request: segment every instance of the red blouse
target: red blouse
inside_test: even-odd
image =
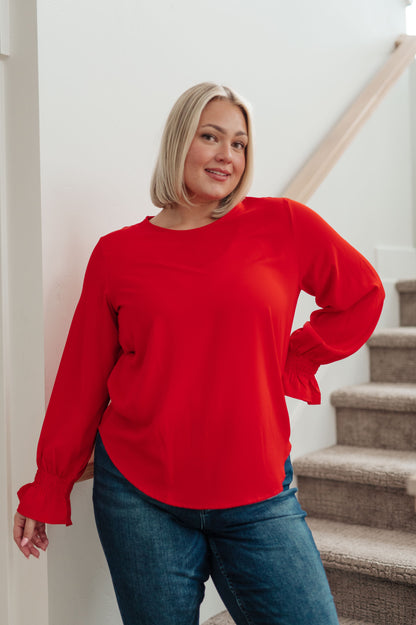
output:
[[[320,393],[314,375],[320,365],[346,357],[356,351],[370,336],[380,315],[384,293],[379,277],[369,263],[313,211],[289,199],[247,198],[222,217],[206,226],[189,230],[172,230],[153,225],[148,217],[140,223],[101,237],[90,258],[80,299],[75,312],[42,429],[37,452],[38,470],[34,482],[21,487],[19,511],[25,516],[50,523],[71,523],[69,497],[73,484],[81,476],[92,451],[98,427],[111,460],[131,483],[153,498],[172,505],[201,509],[229,507],[253,503],[277,494],[282,488],[285,461],[290,452],[290,427],[284,394],[315,404],[320,402]],[[293,315],[301,289],[315,296],[318,308],[304,326],[291,334]]]

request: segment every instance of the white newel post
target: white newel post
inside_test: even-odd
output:
[[[34,468],[35,446],[44,408],[43,322],[42,301],[39,130],[37,69],[36,0],[0,0],[0,350],[0,537],[0,622],[9,625],[48,625],[48,607],[46,559],[26,561],[11,540],[12,520],[17,501],[16,490],[23,482],[32,479]]]

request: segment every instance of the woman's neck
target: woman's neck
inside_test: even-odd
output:
[[[150,220],[153,224],[166,228],[182,230],[191,229],[201,227],[213,222],[216,219],[212,217],[212,213],[218,204],[213,205],[201,206],[189,206],[175,205],[171,207],[167,207]]]

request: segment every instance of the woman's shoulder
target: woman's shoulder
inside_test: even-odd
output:
[[[277,208],[285,206],[287,199],[282,197],[263,196],[263,197],[248,196],[242,201],[246,209],[251,209],[272,208],[277,209]]]
[[[118,229],[102,235],[98,240],[90,256],[90,263],[97,267],[103,267],[107,269],[112,266],[113,269],[125,260],[127,260],[134,254],[134,250],[138,248],[138,242],[140,239],[140,223],[136,224],[128,225]]]
[[[284,212],[288,212],[302,208],[308,210],[307,207],[295,201],[285,197],[278,197],[268,196],[260,197],[248,196],[243,200],[243,204],[246,211],[267,211],[276,213],[277,211]]]
[[[284,221],[291,221],[293,211],[296,211],[298,206],[303,206],[285,197],[260,197],[248,196],[243,201],[243,211],[246,215],[250,215],[255,219],[268,220],[281,222]]]
[[[98,244],[106,249],[119,246],[123,247],[136,241],[139,236],[142,229],[142,222],[125,226],[105,234],[100,237]]]
[[[246,213],[255,212],[263,216],[268,215],[272,218],[280,218],[287,217],[290,221],[294,221],[302,223],[304,221],[311,222],[322,219],[313,209],[293,199],[285,197],[254,197],[248,196],[243,201],[244,208]]]

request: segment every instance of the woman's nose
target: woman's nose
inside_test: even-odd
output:
[[[231,146],[222,145],[218,150],[217,154],[216,155],[217,160],[220,161],[230,162],[232,158]]]

